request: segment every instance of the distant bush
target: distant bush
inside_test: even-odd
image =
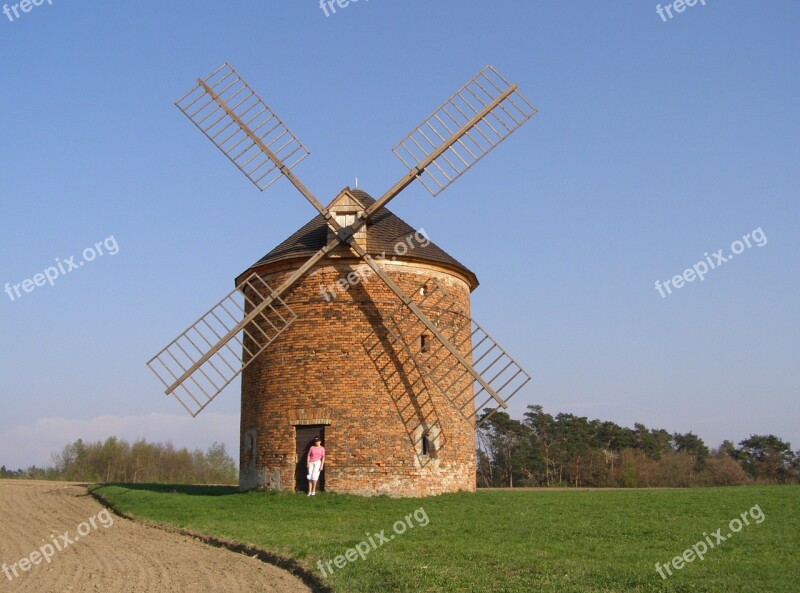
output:
[[[236,464],[227,452],[224,444],[214,443],[205,453],[198,449],[191,451],[185,448],[177,450],[171,443],[149,443],[141,439],[131,444],[115,437],[110,437],[103,442],[86,443],[79,439],[53,455],[53,466],[45,468],[32,467],[25,470],[8,471],[5,467],[0,468],[0,477],[9,478],[43,479],[98,482],[210,484],[235,484],[239,480]]]

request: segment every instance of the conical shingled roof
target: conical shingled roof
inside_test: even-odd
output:
[[[316,253],[326,244],[328,237],[328,228],[324,218],[320,213],[250,267],[249,271],[267,264],[298,259],[306,260]],[[367,226],[367,253],[376,257],[383,254],[390,259],[395,254],[394,249],[399,242],[405,242],[406,237],[418,231],[384,207],[372,216]],[[476,289],[479,283],[474,273],[431,241],[427,246],[416,245],[403,256],[398,256],[398,260],[426,262],[443,267],[456,270],[467,279],[471,290]],[[376,201],[367,193],[358,189],[349,189],[350,193],[367,207]]]

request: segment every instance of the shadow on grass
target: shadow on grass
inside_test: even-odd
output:
[[[160,483],[104,483],[97,486],[110,486],[121,487],[130,490],[146,491],[161,494],[179,494],[201,496],[224,496],[240,494],[245,494],[239,490],[237,486],[211,485],[164,484]]]
[[[104,487],[117,487],[132,491],[150,492],[156,494],[179,494],[193,496],[206,496],[210,497],[229,496],[250,496],[254,494],[267,497],[293,498],[306,499],[306,492],[301,491],[297,492],[256,490],[242,491],[236,486],[216,485],[169,484],[161,483],[96,483],[89,489]],[[385,494],[374,496],[365,496],[347,493],[337,493],[324,491],[325,500],[330,504],[334,502],[353,501],[361,502],[396,501],[402,499],[394,499]],[[423,500],[417,498],[411,499],[405,500]],[[452,496],[454,494],[441,496]],[[462,495],[459,493],[454,496]]]

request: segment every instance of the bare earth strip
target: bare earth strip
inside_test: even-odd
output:
[[[0,480],[0,591],[35,593],[89,592],[120,593],[237,592],[306,593],[311,590],[300,580],[286,571],[241,554],[210,546],[191,538],[138,524],[106,512],[80,485],[55,482]],[[54,551],[49,564],[39,555],[32,558],[37,565],[27,565],[27,572],[21,569],[19,561],[44,547],[45,552]],[[80,524],[87,535],[79,535]],[[70,545],[62,539],[66,532]],[[59,552],[53,540],[63,549]],[[14,564],[18,577],[11,568]]]

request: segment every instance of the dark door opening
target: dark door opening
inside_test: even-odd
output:
[[[309,488],[307,469],[306,465],[308,452],[316,437],[320,438],[324,447],[325,445],[324,425],[312,425],[308,426],[296,426],[296,447],[297,461],[295,473],[295,492],[307,492]],[[325,469],[322,470],[317,487],[317,491],[324,491],[325,479]]]

